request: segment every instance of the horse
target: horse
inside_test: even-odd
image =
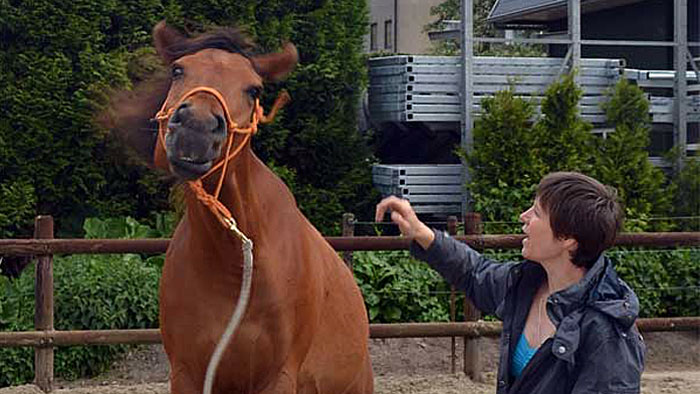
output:
[[[150,152],[150,163],[185,182],[185,212],[167,249],[160,285],[160,332],[171,370],[170,383],[172,394],[201,393],[207,366],[241,294],[244,255],[241,240],[227,230],[232,223],[254,243],[252,281],[249,304],[229,346],[224,350],[213,385],[213,393],[373,393],[373,378],[368,349],[369,325],[362,295],[352,275],[339,256],[300,211],[290,190],[252,151],[250,135],[257,131],[257,123],[266,119],[258,102],[265,82],[281,81],[292,71],[299,59],[295,46],[288,42],[279,53],[253,54],[254,45],[243,33],[233,28],[222,28],[190,38],[161,21],[152,31],[156,52],[169,67],[168,77],[151,85],[152,90],[135,88],[135,93],[114,101],[111,128],[125,130],[127,142],[136,143],[135,151]],[[142,131],[158,108],[159,136]]]

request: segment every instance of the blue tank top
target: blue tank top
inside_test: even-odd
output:
[[[531,348],[523,332],[520,337],[515,349],[514,353],[512,357],[511,366],[511,371],[514,377],[517,378],[521,375],[524,369],[528,363],[537,351],[537,348]]]

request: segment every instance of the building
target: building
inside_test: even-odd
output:
[[[662,41],[674,42],[674,0],[581,0],[581,39],[588,40]],[[503,29],[515,27],[522,29],[536,29],[542,31],[547,38],[568,38],[568,0],[497,0],[488,17],[488,21]],[[657,81],[637,81],[640,85],[648,83],[644,88],[651,95],[673,97],[674,48],[670,46],[636,46],[614,45],[599,46],[583,45],[581,53],[583,58],[616,58],[625,59],[627,69],[656,70],[669,70],[665,73],[656,72]],[[674,128],[680,127],[672,122],[655,122],[651,136],[651,155],[660,154],[674,146],[678,138],[674,136]],[[700,0],[687,0],[687,42],[696,44],[700,42]],[[700,46],[689,45],[688,50],[694,62],[689,64],[691,86],[688,90],[689,98],[697,102],[698,89],[696,72],[700,66]],[[690,155],[700,152],[700,124],[695,116],[688,118],[686,140]],[[568,49],[567,45],[549,45],[548,52],[551,57],[564,57]],[[691,113],[697,113],[697,105],[689,107]]]
[[[370,53],[397,53],[426,54],[431,50],[431,45],[424,27],[436,18],[431,15],[431,8],[440,4],[445,0],[370,0],[370,32],[366,39],[366,50]]]
[[[674,0],[581,0],[581,39],[600,40],[674,41]],[[497,0],[487,20],[501,28],[513,27],[542,30],[548,38],[567,38],[568,23],[567,18],[568,0]],[[628,67],[651,70],[673,70],[673,48],[654,46],[639,47],[623,46],[584,46],[582,50],[582,57],[591,58],[624,58]],[[700,42],[700,0],[687,0],[688,42]],[[567,45],[549,45],[549,55],[555,57],[564,57],[567,51]],[[689,47],[695,58],[700,56],[700,47]]]

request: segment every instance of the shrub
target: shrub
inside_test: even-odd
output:
[[[700,298],[698,293],[700,289],[700,249],[654,250],[632,249],[624,249],[620,248],[606,253],[613,261],[620,276],[624,280],[634,289],[640,300],[640,317],[659,317],[696,316],[700,310]]]
[[[449,287],[438,273],[425,264],[412,259],[406,251],[393,251],[391,252],[357,252],[353,254],[353,268],[355,277],[363,294],[370,321],[387,323],[396,322],[416,322],[449,321]]]
[[[158,286],[162,256],[151,257],[155,264],[147,264],[141,256],[134,254],[116,255],[76,255],[54,258],[55,329],[60,330],[88,330],[146,328],[156,328],[158,324]],[[0,294],[0,331],[32,331],[34,326],[34,270],[32,264],[15,282],[0,276],[0,285],[4,289]],[[66,379],[96,375],[108,368],[117,356],[128,347],[121,345],[105,346],[78,346],[57,348],[55,354],[55,374]],[[0,348],[0,363],[3,372],[0,376],[0,387],[30,382],[34,377],[33,348]],[[94,219],[86,221],[86,232],[90,237],[103,238],[106,234],[116,235],[120,238],[139,237],[145,233],[154,234],[158,233],[131,218],[102,220]]]
[[[577,171],[590,174],[593,170],[594,143],[590,124],[582,120],[578,113],[578,103],[583,92],[575,83],[574,74],[569,74],[556,81],[547,88],[542,104],[542,116],[532,125],[535,117],[534,104],[515,95],[513,86],[482,101],[482,114],[476,119],[473,132],[474,142],[472,151],[467,155],[462,152],[470,168],[471,180],[467,186],[473,200],[473,209],[484,217],[485,221],[497,221],[516,222],[521,212],[531,204],[537,183],[546,174],[555,171]]]
[[[118,152],[105,134],[92,125],[93,114],[110,86],[125,86],[129,83],[125,67],[129,58],[125,50],[150,42],[148,32],[161,11],[160,1],[146,0],[125,3],[112,1],[68,2],[59,6],[56,2],[43,0],[31,2],[3,2],[0,24],[0,110],[4,114],[0,124],[0,191],[11,201],[22,201],[15,206],[22,214],[0,219],[0,236],[23,236],[31,234],[31,221],[27,218],[39,214],[51,214],[57,218],[58,234],[78,234],[84,217],[97,214],[107,215],[143,213],[155,208],[164,209],[166,193],[155,180],[143,179],[133,165],[112,166],[112,158]]]
[[[481,214],[484,221],[517,221],[518,215],[530,204],[534,189],[539,177],[539,159],[535,154],[534,140],[530,136],[532,119],[534,115],[534,107],[532,103],[515,95],[513,86],[482,101],[483,112],[475,121],[473,132],[474,146],[469,155],[464,155],[471,171],[471,182],[467,185],[474,203],[473,209]]]
[[[685,220],[679,224],[678,229],[682,231],[700,231],[700,157],[696,156],[687,158],[685,165],[682,169],[675,174],[672,180],[672,186],[675,191],[672,213],[676,216],[681,217],[689,217],[689,220]]]
[[[605,140],[591,134],[592,125],[584,121],[578,113],[578,105],[582,92],[575,82],[574,74],[567,74],[549,86],[542,102],[542,115],[533,125],[530,119],[534,117],[532,104],[515,96],[513,86],[483,100],[483,112],[475,121],[473,148],[469,155],[464,155],[471,171],[471,181],[467,186],[473,200],[473,209],[483,215],[485,222],[517,222],[519,214],[531,203],[536,185],[543,176],[553,171],[578,171],[592,176],[617,189],[626,214],[625,231],[662,231],[671,228],[667,222],[651,220],[654,215],[666,215],[671,211],[677,216],[697,216],[700,209],[698,197],[700,166],[695,158],[690,158],[682,171],[675,175],[670,185],[662,171],[651,164],[648,159],[649,134],[650,126],[648,112],[649,105],[641,89],[622,79],[611,92],[609,101],[604,105],[609,122],[616,128]],[[504,225],[489,225],[489,231],[509,231],[515,227]],[[687,221],[683,228],[693,228],[694,223]],[[674,209],[669,205],[674,200]],[[673,197],[677,189],[678,197]]]
[[[98,256],[76,255],[56,258],[54,262],[55,326],[57,330],[87,330],[141,328],[155,328],[158,324],[158,284],[160,273],[156,267],[144,264],[138,255],[104,255]],[[29,267],[18,280],[11,282],[4,277],[0,277],[4,290],[0,297],[0,325],[3,331],[33,331],[34,307],[34,284],[33,267]],[[125,350],[125,346],[58,347],[55,354],[55,375],[68,379],[94,375],[105,370],[118,355]],[[3,348],[0,352],[0,363],[4,372],[0,377],[0,386],[14,385],[30,382],[33,377],[33,350],[29,348]]]
[[[23,233],[22,230],[30,226],[33,221],[35,213],[34,209],[36,202],[36,198],[32,184],[30,182],[19,180],[15,180],[0,185],[0,224],[0,238],[8,238],[17,237]]]
[[[665,177],[663,172],[649,161],[648,149],[650,142],[651,123],[649,116],[649,104],[642,89],[622,78],[615,86],[608,101],[603,106],[606,112],[608,123],[613,124],[616,130],[605,138],[598,141],[599,151],[594,175],[600,181],[617,189],[621,203],[625,208],[626,218],[625,231],[644,231],[650,228],[643,220],[654,213],[662,214],[670,211],[670,194],[664,188]]]
[[[16,211],[0,210],[0,236],[31,235],[31,217],[37,214],[52,214],[57,220],[57,233],[64,236],[80,236],[84,217],[133,216],[143,220],[153,212],[167,209],[168,185],[149,170],[129,162],[120,145],[93,124],[94,115],[102,108],[111,88],[127,88],[147,75],[154,65],[146,61],[150,48],[152,27],[162,19],[191,31],[200,31],[213,24],[243,26],[260,43],[262,51],[276,49],[284,39],[296,43],[301,57],[298,69],[282,86],[289,90],[293,98],[274,125],[267,126],[255,139],[256,150],[263,159],[298,173],[298,188],[292,188],[307,215],[325,234],[334,232],[326,218],[338,221],[344,211],[362,212],[377,196],[372,192],[370,172],[371,156],[364,137],[357,133],[356,118],[360,95],[367,81],[362,47],[367,23],[367,3],[362,1],[302,2],[290,0],[199,1],[195,2],[149,0],[68,2],[59,6],[55,1],[39,0],[31,2],[3,2],[0,17],[0,133],[0,196],[17,202]],[[275,87],[269,87],[264,99],[267,109],[275,98]]]
[[[440,275],[426,264],[412,259],[406,251],[386,252],[354,252],[354,275],[363,294],[371,323],[449,321],[449,286]],[[696,316],[700,311],[700,249],[675,249],[669,250],[626,248],[616,248],[607,252],[621,278],[629,284],[638,296],[640,303],[640,317],[663,317]],[[523,259],[517,250],[486,250],[483,254],[497,261],[519,261]],[[457,320],[463,320],[462,308],[457,308]],[[462,303],[463,295],[458,292],[458,306]],[[492,320],[493,316],[485,316],[486,320]]]
[[[533,127],[531,135],[534,154],[541,164],[541,168],[535,168],[539,173],[536,181],[548,173],[556,171],[577,171],[582,173],[591,174],[594,161],[594,145],[591,124],[585,121],[580,117],[578,105],[583,93],[582,89],[576,85],[574,72],[563,76],[548,87],[541,105],[542,116]],[[529,165],[534,166],[539,162],[535,162]]]

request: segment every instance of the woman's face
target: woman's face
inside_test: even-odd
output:
[[[549,215],[540,205],[536,198],[534,205],[520,215],[520,221],[524,224],[522,229],[526,237],[523,241],[522,248],[522,256],[526,259],[542,263],[552,262],[564,259],[569,262],[571,260],[569,249],[572,243],[570,239],[561,239],[554,236],[550,223]]]

